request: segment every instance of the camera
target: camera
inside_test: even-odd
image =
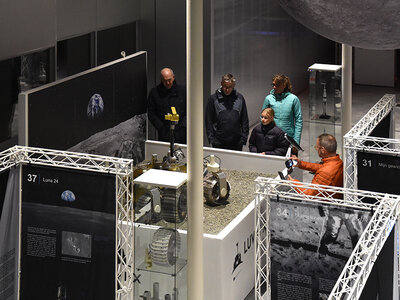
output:
[[[290,169],[291,168],[293,167],[294,163],[292,159],[288,159],[290,160],[285,161],[285,164],[286,168]]]

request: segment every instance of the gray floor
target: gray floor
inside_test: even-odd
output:
[[[358,85],[353,85],[352,121],[353,125],[357,123],[376,103],[385,94],[397,94],[397,103],[400,103],[400,89],[382,87]],[[303,115],[304,120],[303,131],[301,141],[301,145],[305,151],[300,154],[303,160],[308,160],[311,151],[315,151],[314,149],[309,147],[309,120],[310,122],[308,111],[309,107],[308,98],[308,91],[305,91],[298,95],[302,105]],[[396,107],[395,112],[395,138],[400,139],[400,121],[396,122],[399,118],[400,114],[400,107]],[[303,180],[306,182],[311,182],[313,175],[307,172],[303,172]],[[254,290],[252,290],[244,300],[256,299],[255,298]]]

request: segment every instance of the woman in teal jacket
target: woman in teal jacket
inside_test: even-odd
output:
[[[297,96],[291,93],[292,86],[288,77],[279,73],[272,78],[272,84],[273,88],[270,93],[265,99],[262,110],[269,107],[273,109],[275,113],[275,124],[290,136],[295,139],[298,144],[300,145],[301,136],[303,123],[301,105]]]

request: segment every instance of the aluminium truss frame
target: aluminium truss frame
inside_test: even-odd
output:
[[[271,299],[270,270],[270,197],[274,196],[289,199],[313,202],[375,211],[366,229],[361,236],[328,299],[330,300],[349,299],[353,300],[358,299],[371,271],[375,261],[400,214],[400,196],[373,192],[303,183],[294,183],[284,180],[258,177],[256,180],[255,219],[256,252],[255,257],[256,268],[255,283],[255,293],[256,299]],[[310,196],[298,191],[298,187],[317,191],[316,196]],[[363,202],[363,198],[372,198],[377,200],[378,205]],[[334,193],[344,194],[344,200],[332,198]]]
[[[118,261],[116,271],[116,299],[119,300],[133,299],[134,263],[134,237],[133,232],[134,228],[133,224],[134,220],[133,201],[133,160],[88,154],[29,147],[21,146],[15,146],[0,153],[0,172],[6,171],[12,167],[21,164],[27,164],[56,167],[110,174],[114,174],[116,178],[117,223],[117,257]]]
[[[396,105],[396,96],[393,94],[385,94],[370,110],[343,138],[344,158],[344,188],[357,189],[358,185],[357,178],[357,151],[361,150],[366,152],[387,154],[392,155],[400,155],[400,141],[393,139],[373,137],[369,136],[382,119],[388,115],[393,110]]]

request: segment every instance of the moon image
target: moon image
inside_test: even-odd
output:
[[[95,93],[90,99],[87,108],[87,115],[89,119],[93,119],[97,118],[101,116],[104,110],[104,102],[100,94]]]
[[[133,159],[135,164],[142,161],[144,158],[144,148],[146,136],[146,114],[139,115],[136,115],[129,119],[111,128],[96,133],[85,140],[80,142],[72,147],[67,150],[69,151],[110,156]]]
[[[352,46],[367,49],[384,50],[388,50],[400,48],[400,1],[396,0],[352,0],[332,1],[310,0],[279,0],[281,7],[296,20],[313,31],[329,39]]]
[[[67,202],[73,202],[77,199],[76,198],[73,192],[69,190],[65,190],[61,195],[61,199]]]

